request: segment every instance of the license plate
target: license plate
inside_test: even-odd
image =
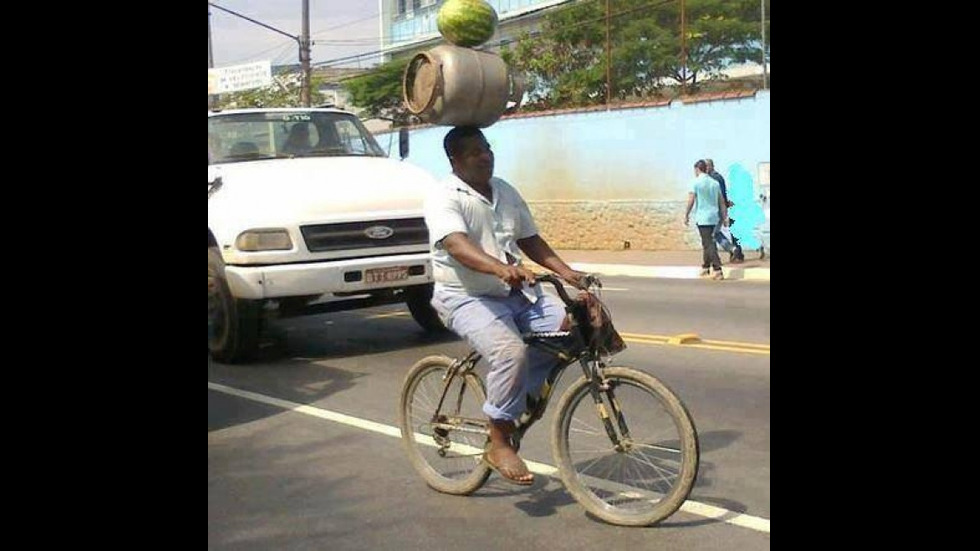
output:
[[[396,267],[377,268],[365,270],[364,275],[364,279],[365,283],[380,283],[404,280],[408,278],[409,275],[407,266],[394,266]]]

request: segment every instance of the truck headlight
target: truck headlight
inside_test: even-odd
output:
[[[292,249],[292,244],[288,232],[284,229],[256,229],[246,231],[240,234],[236,240],[236,246],[239,250],[253,252],[257,251],[280,250],[288,250]]]

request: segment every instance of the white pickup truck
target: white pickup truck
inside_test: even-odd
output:
[[[365,307],[405,301],[414,319],[426,330],[437,331],[443,328],[430,303],[432,283],[427,231],[421,211],[426,189],[435,183],[431,174],[409,163],[390,158],[354,114],[335,108],[279,108],[209,111],[208,230],[208,280],[209,352],[215,360],[230,363],[248,361],[258,348],[263,323],[270,315],[283,317]]]

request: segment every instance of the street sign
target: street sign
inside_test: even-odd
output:
[[[271,64],[268,60],[255,63],[208,69],[208,94],[210,95],[264,87],[272,84]]]

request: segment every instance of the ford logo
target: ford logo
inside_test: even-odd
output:
[[[392,228],[386,226],[377,225],[368,228],[364,230],[364,234],[369,238],[378,240],[387,238],[393,235],[394,231]]]

